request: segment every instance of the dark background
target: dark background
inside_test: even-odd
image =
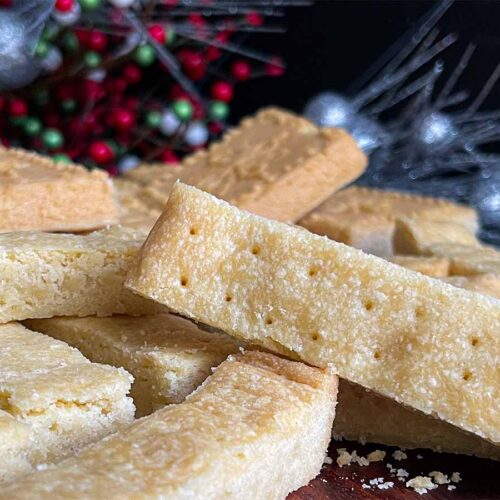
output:
[[[276,79],[268,78],[256,79],[238,87],[232,109],[233,122],[265,105],[276,104],[300,112],[306,101],[320,91],[329,90],[345,91],[353,80],[364,72],[376,58],[416,23],[436,3],[431,1],[383,1],[379,0],[353,1],[318,0],[312,6],[287,8],[285,18],[281,21],[287,30],[285,34],[265,34],[253,35],[244,43],[264,52],[281,54],[287,63],[287,70],[284,76]],[[469,42],[477,43],[477,47],[471,63],[458,84],[458,88],[477,92],[500,61],[500,1],[470,0],[455,2],[439,23],[441,36],[453,32],[459,34],[459,40],[441,56],[445,63],[445,74],[453,68]],[[484,105],[484,109],[500,108],[500,84],[498,83]]]

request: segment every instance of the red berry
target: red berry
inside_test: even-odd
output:
[[[224,128],[222,124],[218,122],[210,122],[208,126],[208,128],[211,134],[216,135],[222,132],[223,128]]]
[[[211,93],[213,98],[220,101],[227,102],[231,101],[233,97],[233,90],[232,86],[228,83],[223,81],[220,81],[215,83],[212,87]]]
[[[218,33],[215,38],[216,41],[222,43],[227,43],[229,40],[229,32],[225,31]]]
[[[80,45],[86,45],[89,38],[89,31],[84,29],[78,28],[80,29],[75,29],[74,32],[77,38]]]
[[[236,80],[243,81],[247,80],[251,74],[251,69],[249,64],[245,61],[237,61],[232,65],[231,72],[233,76]]]
[[[218,48],[214,46],[210,46],[206,49],[205,53],[205,57],[208,62],[211,62],[216,60],[220,58],[222,54],[221,50]]]
[[[175,153],[170,149],[166,149],[162,152],[161,156],[161,160],[165,163],[170,164],[177,164],[179,163],[179,159]]]
[[[105,94],[104,90],[101,84],[92,80],[84,80],[84,92],[86,100],[96,101],[102,98]]]
[[[108,94],[115,98],[120,99],[121,94],[125,92],[127,88],[127,83],[125,79],[121,78],[111,79],[106,81],[106,85],[105,86]]]
[[[126,65],[123,71],[123,76],[127,82],[131,84],[135,84],[139,82],[142,78],[142,72],[140,68],[135,64],[130,63]]]
[[[112,165],[108,167],[107,170],[110,176],[114,177],[118,175],[119,173],[118,167],[116,165]]]
[[[196,27],[203,27],[205,24],[205,20],[201,14],[194,12],[189,14],[188,19],[191,24]]]
[[[14,0],[0,0],[0,7],[11,7],[12,5],[12,1]]]
[[[3,111],[5,104],[5,97],[1,95],[0,96],[0,112]]]
[[[94,30],[89,33],[87,41],[87,45],[89,49],[100,52],[106,49],[107,43],[107,37],[103,33],[99,31]]]
[[[189,97],[186,91],[179,85],[178,84],[174,84],[171,88],[169,92],[168,97],[169,100],[174,101],[182,99],[188,99]]]
[[[155,24],[148,27],[148,32],[151,37],[156,41],[161,44],[165,44],[166,40],[166,35],[165,30],[162,25],[156,24]]]
[[[26,116],[28,111],[28,107],[26,101],[22,99],[12,99],[9,106],[9,111],[11,116],[16,117],[21,117]]]
[[[114,114],[114,124],[117,129],[122,130],[128,130],[133,126],[135,122],[135,118],[134,114],[130,110],[124,109],[117,109]]]
[[[285,69],[284,68],[282,61],[278,58],[274,58],[273,62],[266,65],[266,71],[267,75],[274,77],[278,77],[283,75]]]
[[[57,96],[60,101],[68,100],[74,98],[74,87],[68,84],[60,84],[57,89]]]
[[[249,25],[254,26],[261,26],[263,23],[263,17],[259,14],[255,12],[250,12],[246,15],[246,19]]]
[[[108,162],[112,160],[114,156],[114,153],[112,149],[106,142],[102,141],[96,141],[91,144],[89,151],[90,156],[92,160],[99,164],[103,164]]]
[[[124,102],[125,107],[130,110],[136,110],[139,104],[139,99],[136,97],[130,96],[126,98]]]
[[[198,80],[202,79],[205,74],[206,68],[204,60],[201,54],[195,51],[187,50],[186,51],[182,51],[179,55],[182,67],[187,76],[193,80]]]
[[[55,5],[55,9],[59,11],[60,12],[68,12],[72,10],[74,6],[74,1],[72,0],[56,0]]]

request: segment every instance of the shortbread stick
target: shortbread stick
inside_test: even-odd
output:
[[[396,255],[389,259],[393,263],[414,271],[419,272],[428,276],[439,278],[443,278],[449,276],[449,262],[446,258],[422,256],[406,255]]]
[[[28,329],[17,323],[0,325],[0,407],[17,421],[6,424],[6,432],[13,432],[17,442],[19,431],[19,423],[28,425],[33,437],[29,450],[21,453],[32,464],[57,461],[88,443],[99,439],[132,421],[135,409],[131,399],[127,396],[133,379],[125,370],[89,362],[80,352],[64,343]],[[19,458],[14,454],[13,459]]]
[[[0,148],[0,232],[25,230],[62,231],[83,231],[96,229],[118,223],[119,211],[112,184],[108,174],[100,170],[89,171],[82,166],[57,164],[48,158],[26,151]]]
[[[485,295],[500,299],[500,275],[486,274],[476,274],[478,275],[462,276],[452,276],[444,279],[446,282],[458,287]]]
[[[500,460],[500,447],[493,444],[473,434],[461,430],[452,425],[415,410],[408,408],[389,399],[367,390],[360,386],[341,379],[339,383],[338,404],[333,428],[334,436],[357,441],[383,444],[403,448],[428,448],[436,451],[472,455],[496,460]]]
[[[142,314],[160,311],[156,304],[135,295],[122,287],[128,267],[134,258],[144,238],[145,234],[114,228],[86,235],[54,234],[31,232],[24,232],[0,234],[0,323],[29,318],[50,317],[58,315],[84,316],[91,315],[107,316],[116,313]]]
[[[92,361],[123,367],[135,377],[131,392],[137,410],[135,416],[144,416],[168,404],[180,403],[210,375],[212,368],[218,366],[230,354],[238,352],[239,344],[232,338],[222,334],[205,332],[188,320],[169,314],[137,317],[117,316],[106,318],[89,317],[83,318],[55,318],[25,321],[29,327],[63,341],[76,348]]]
[[[201,150],[185,159],[180,168],[139,167],[131,172],[128,177],[144,183],[147,187],[149,198],[155,199],[162,210],[171,188],[177,179],[199,187],[246,210],[271,218],[283,221],[296,221],[323,201],[334,192],[359,177],[366,167],[367,159],[347,132],[340,129],[318,128],[310,122],[296,115],[279,109],[267,108],[252,117],[244,119],[239,126],[228,131],[220,142],[214,143],[206,150]]]
[[[323,368],[331,364],[340,376],[413,408],[435,416],[496,443],[500,442],[500,395],[498,371],[500,304],[496,300],[463,290],[411,271],[360,251],[312,234],[303,229],[253,216],[197,189],[178,183],[173,190],[166,208],[145,243],[125,282],[132,290],[165,304],[172,310],[251,342],[268,340],[295,353],[304,361]]]
[[[315,233],[327,236],[332,239],[380,256],[388,256],[399,252],[393,251],[392,241],[395,222],[395,218],[403,216],[412,217],[432,221],[448,221],[463,225],[472,233],[476,233],[478,226],[478,218],[474,209],[444,200],[390,191],[383,191],[371,188],[359,187],[351,187],[333,195],[325,202],[297,223]]]
[[[169,406],[137,421],[125,431],[106,438],[57,466],[28,476],[0,492],[0,499],[10,500],[46,497],[55,499],[76,498],[120,498],[217,499],[221,498],[248,499],[284,499],[288,493],[306,484],[319,473],[329,441],[334,413],[337,385],[336,377],[302,364],[278,358],[270,354],[251,352],[232,357],[220,365],[212,376],[182,404]]]
[[[33,442],[33,431],[28,425],[18,420],[8,413],[0,409],[0,484],[13,479],[32,470],[32,466],[28,459],[29,450]]]
[[[394,252],[398,254],[421,255],[427,255],[427,250],[430,246],[443,243],[479,247],[480,244],[476,237],[466,228],[463,225],[453,222],[431,221],[406,217],[396,219],[393,241]]]

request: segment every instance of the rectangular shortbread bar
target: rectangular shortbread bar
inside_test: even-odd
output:
[[[122,286],[127,270],[143,240],[145,234],[114,228],[86,235],[55,234],[32,232],[21,232],[0,234],[0,323],[29,318],[50,317],[58,315],[84,316],[89,315],[107,316],[116,313],[140,314],[159,310],[155,304],[133,294]]]
[[[239,126],[228,131],[220,143],[214,143],[206,150],[201,150],[185,159],[180,168],[139,167],[130,172],[129,176],[148,185],[150,198],[156,199],[162,209],[174,182],[178,179],[198,187],[249,211],[271,218],[284,221],[296,221],[323,201],[335,191],[356,179],[364,171],[367,160],[352,138],[342,129],[321,129],[295,114],[268,107],[253,117],[244,119]],[[151,168],[154,176],[149,173]]]
[[[317,369],[262,353],[250,352],[242,356],[234,356],[218,367],[213,375],[182,404],[169,406],[137,421],[127,429],[90,446],[77,456],[62,463],[26,477],[0,492],[0,499],[11,500],[30,498],[95,498],[242,499],[284,499],[288,493],[304,485],[319,473],[329,441],[334,413],[337,385],[336,377]]]
[[[173,190],[165,210],[149,236],[127,278],[126,285],[136,292],[165,304],[172,310],[248,341],[290,350],[306,362],[321,367],[332,365],[340,376],[406,405],[435,416],[496,443],[500,442],[499,408],[500,386],[497,361],[500,348],[500,302],[463,290],[289,225],[267,220],[242,211],[198,189],[178,183]]]
[[[421,255],[426,255],[427,249],[433,245],[445,243],[446,244],[465,245],[479,248],[480,244],[476,237],[467,228],[460,224],[453,222],[431,221],[419,219],[414,219],[406,217],[396,219],[393,241],[394,252],[398,254]]]
[[[62,231],[80,231],[98,229],[118,222],[119,211],[111,180],[105,172],[98,170],[90,172],[81,166],[56,164],[50,159],[25,151],[0,148],[0,232],[25,230]]]
[[[471,433],[463,431],[450,424],[406,407],[396,402],[341,379],[339,383],[338,404],[333,428],[335,437],[340,437],[361,442],[379,443],[404,448],[429,448],[436,451],[472,455],[496,460],[500,460],[500,447],[493,444]]]
[[[33,438],[29,450],[11,450],[14,463],[20,456],[33,464],[57,461],[87,444],[113,432],[132,421],[135,409],[131,398],[127,397],[133,378],[122,369],[92,363],[75,349],[62,342],[25,328],[18,323],[0,324],[0,410],[14,417],[14,421],[4,421],[2,445],[10,440],[17,442],[20,435],[23,441],[29,437],[19,424],[27,426]]]
[[[474,209],[443,200],[401,193],[362,187],[351,187],[333,195],[319,207],[298,222],[302,226],[315,233],[327,236],[331,239],[342,242],[376,255],[387,256],[399,252],[393,251],[392,241],[396,218],[403,216],[411,217],[434,221],[448,221],[463,225],[473,234],[478,228],[477,214]]]
[[[393,263],[420,273],[433,277],[440,278],[447,277],[449,274],[449,263],[448,259],[444,258],[428,256],[400,255],[396,255],[389,259]]]
[[[450,275],[456,275],[463,276],[481,274],[488,274],[500,276],[500,252],[492,247],[483,246],[479,247],[445,243],[429,246],[425,251],[426,255],[431,255],[448,259],[450,263]]]
[[[168,404],[181,402],[211,374],[211,369],[226,359],[229,354],[237,352],[239,345],[230,337],[223,334],[205,332],[188,320],[168,314],[138,317],[116,316],[105,318],[90,317],[82,318],[55,318],[26,321],[29,327],[66,342],[76,348],[92,361],[123,367],[135,377],[131,392],[137,410],[135,415],[142,416],[147,415]]]

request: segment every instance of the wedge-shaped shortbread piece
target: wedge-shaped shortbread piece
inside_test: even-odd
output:
[[[420,219],[414,219],[407,217],[396,218],[395,229],[393,239],[393,245],[395,253],[399,254],[420,255],[427,255],[427,250],[430,246],[443,243],[479,247],[480,243],[474,235],[467,228],[460,224],[453,222],[431,221]]]
[[[23,458],[32,464],[57,461],[88,443],[96,440],[132,421],[135,409],[131,398],[127,397],[133,379],[125,370],[89,362],[80,352],[64,343],[37,332],[28,330],[18,323],[0,325],[0,408],[14,418],[14,422],[4,421],[4,436],[10,435],[13,441],[21,443],[30,437],[19,424],[29,428],[32,438],[29,450],[11,450],[12,460]],[[1,445],[9,442],[8,436]]]
[[[321,235],[325,235],[334,240],[342,242],[376,255],[387,256],[399,252],[393,251],[392,241],[396,217],[407,216],[432,221],[448,221],[463,225],[473,234],[478,228],[478,221],[476,212],[471,208],[460,205],[443,200],[401,193],[361,187],[352,187],[333,195],[324,203],[307,216],[300,220],[299,224],[311,231]]]
[[[116,316],[105,318],[88,317],[84,318],[55,318],[26,321],[29,327],[66,342],[76,348],[92,361],[123,367],[135,377],[131,392],[137,411],[136,416],[144,416],[168,404],[181,402],[211,374],[211,369],[219,365],[230,354],[238,351],[239,345],[230,337],[223,334],[204,332],[188,320],[168,314],[140,317]]]
[[[182,404],[169,406],[137,421],[125,431],[105,439],[59,465],[31,475],[0,492],[0,499],[41,498],[125,498],[212,499],[226,498],[243,499],[284,499],[288,493],[304,485],[319,473],[329,441],[336,397],[336,377],[299,363],[281,359],[269,354],[250,352],[229,359],[217,368],[214,374]]]
[[[420,273],[430,276],[440,278],[447,277],[449,274],[449,263],[448,259],[439,257],[425,256],[401,255],[397,255],[389,259],[393,263]]]
[[[450,275],[455,275],[464,276],[480,274],[488,274],[500,276],[500,252],[492,247],[484,246],[480,247],[443,243],[430,246],[426,250],[426,254],[445,258],[450,261]]]
[[[118,222],[119,211],[111,180],[105,172],[98,170],[90,172],[81,166],[56,164],[51,160],[36,154],[20,150],[11,150],[0,147],[0,232],[25,230],[64,231],[80,231],[96,229]]]
[[[139,314],[158,311],[158,306],[124,289],[123,283],[127,270],[143,240],[145,234],[114,228],[86,235],[55,234],[31,232],[6,233],[0,235],[0,323],[29,318],[51,317],[58,315],[82,316],[93,315],[106,316],[115,313]]]
[[[321,129],[297,115],[277,109],[269,108],[258,113],[255,117],[247,118],[237,127],[226,133],[221,142],[212,144],[208,150],[202,150],[190,156],[177,168],[139,167],[130,172],[129,177],[148,184],[149,196],[163,208],[174,182],[179,178],[185,182],[199,187],[246,210],[271,218],[284,221],[296,221],[323,201],[335,191],[356,179],[364,170],[367,160],[352,138],[342,129]],[[148,174],[149,168],[154,175]]]
[[[408,408],[389,399],[367,390],[358,385],[350,383],[341,379],[339,385],[338,403],[334,425],[334,435],[345,439],[366,442],[378,443],[405,448],[429,448],[437,451],[473,455],[480,457],[500,460],[500,447],[493,444],[473,434],[460,430],[452,425],[415,410]]]
[[[500,381],[498,373],[500,302],[460,289],[295,227],[261,218],[239,210],[198,189],[178,183],[173,189],[168,204],[144,245],[126,283],[131,289],[160,302],[177,312],[251,342],[267,342],[288,349],[310,364],[322,367],[332,364],[340,376],[495,442],[500,442]]]
[[[0,483],[8,481],[32,470],[32,466],[28,459],[30,449],[33,444],[33,432],[30,426],[18,420],[7,412],[0,410]]]
[[[500,299],[500,275],[484,274],[477,274],[479,275],[461,276],[454,276],[445,278],[445,281],[455,286],[486,295],[499,299]]]

